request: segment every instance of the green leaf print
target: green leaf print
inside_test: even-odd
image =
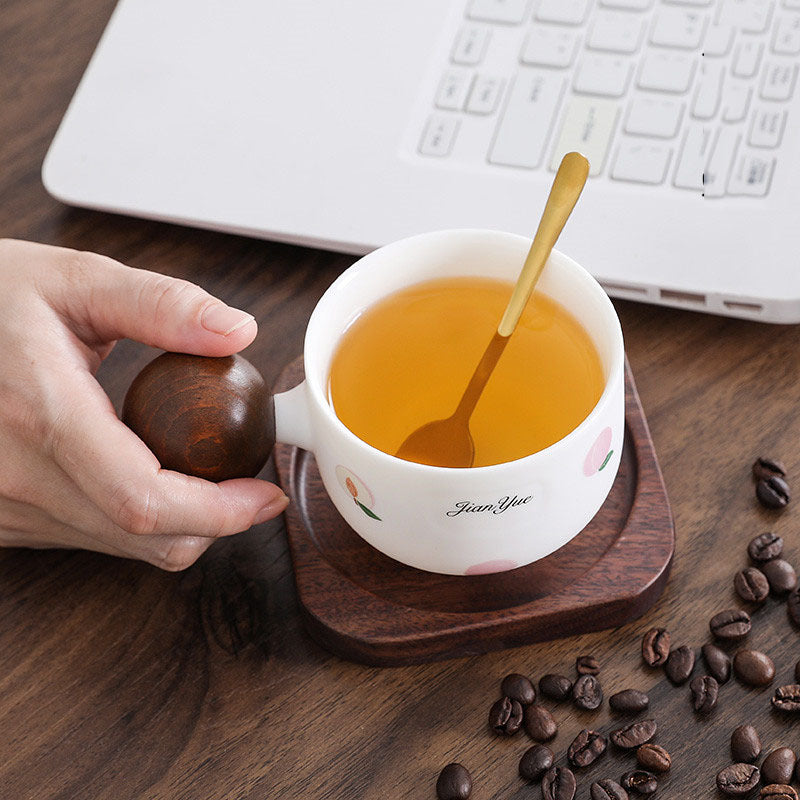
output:
[[[362,510],[366,514],[370,517],[378,521],[382,521],[380,517],[379,517],[363,504],[354,498],[356,503]]]

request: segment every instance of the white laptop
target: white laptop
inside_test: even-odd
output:
[[[613,296],[772,322],[800,321],[800,112],[797,87],[800,56],[800,0],[283,0],[120,0],[44,162],[43,179],[51,194],[69,204],[356,253],[414,233],[438,228],[489,227],[532,235],[561,153],[582,150],[592,163],[592,177],[558,245],[593,273]]]

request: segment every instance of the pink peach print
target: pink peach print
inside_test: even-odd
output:
[[[590,449],[584,461],[583,471],[586,476],[590,476],[601,470],[605,467],[613,452],[610,448],[612,440],[612,428],[606,427],[600,434]]]
[[[516,562],[506,559],[497,559],[470,566],[465,571],[464,575],[481,575],[512,570],[519,566]]]

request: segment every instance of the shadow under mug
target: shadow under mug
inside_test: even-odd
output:
[[[510,462],[468,469],[435,467],[402,460],[378,450],[356,437],[336,416],[328,400],[327,385],[332,357],[342,334],[361,311],[390,294],[428,279],[456,276],[487,276],[515,282],[530,246],[529,238],[490,230],[463,229],[438,231],[414,236],[377,249],[353,264],[326,291],[310,317],[304,344],[305,381],[275,398],[276,440],[309,450],[314,454],[325,489],[343,518],[364,540],[388,556],[418,569],[447,574],[484,574],[517,568],[549,555],[578,534],[599,510],[609,493],[619,466],[624,432],[624,346],[619,320],[607,295],[590,274],[568,257],[554,250],[536,288],[561,303],[583,324],[598,352],[606,381],[602,395],[590,415],[565,437],[542,451]]]

